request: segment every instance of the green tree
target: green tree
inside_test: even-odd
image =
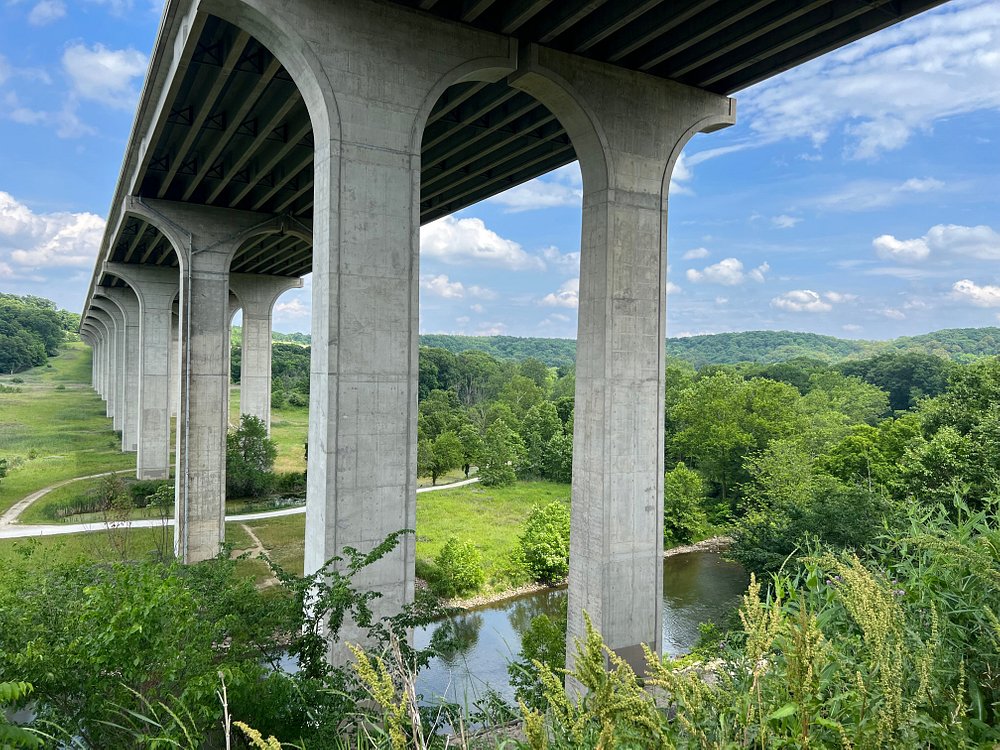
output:
[[[708,520],[704,505],[706,501],[703,481],[700,475],[680,462],[664,476],[664,546],[690,543],[708,530]]]
[[[431,587],[438,596],[451,597],[471,593],[479,589],[485,581],[485,574],[482,564],[482,557],[478,548],[471,542],[466,540],[462,541],[453,536],[448,539],[435,559],[435,576]]]
[[[277,454],[276,443],[268,437],[265,423],[257,417],[246,414],[242,414],[239,427],[229,432],[227,438],[226,475],[227,497],[232,498],[265,496],[272,490],[274,481],[273,467]]]
[[[436,485],[436,481],[438,477],[461,465],[463,457],[463,448],[459,438],[454,432],[447,431],[440,434],[432,440],[422,440],[418,445],[418,464],[421,476],[430,476],[432,480],[432,485]]]
[[[556,410],[556,406],[550,401],[543,401],[529,408],[521,425],[520,432],[526,451],[526,457],[520,468],[520,474],[524,477],[540,477],[545,475],[546,456],[548,445],[554,435],[562,432],[563,425]]]
[[[541,361],[533,357],[528,357],[520,362],[518,368],[519,374],[527,378],[533,382],[544,392],[548,392],[549,383],[551,378],[549,368]]]
[[[462,467],[466,478],[468,479],[472,464],[478,464],[483,447],[483,440],[479,429],[470,423],[466,423],[460,429],[458,436],[462,449]]]
[[[550,584],[564,580],[568,574],[569,564],[570,511],[563,503],[554,502],[542,507],[534,507],[529,515],[523,532],[519,538],[519,553],[532,580]]]
[[[572,482],[573,435],[559,431],[554,434],[546,446],[543,468],[543,477],[556,482],[567,483]]]
[[[484,437],[479,469],[479,473],[483,486],[501,486],[513,484],[516,480],[517,472],[525,456],[524,444],[519,435],[507,425],[503,419],[497,419],[488,427]]]

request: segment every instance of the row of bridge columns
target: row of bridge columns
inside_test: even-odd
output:
[[[192,5],[191,14],[209,11],[255,36],[272,51],[298,86],[312,117],[314,152],[312,345],[305,567],[311,573],[349,545],[366,552],[392,532],[415,527],[419,243],[421,139],[425,122],[439,96],[455,82],[503,80],[544,103],[569,133],[583,174],[583,195],[569,587],[569,638],[581,635],[586,611],[610,646],[635,665],[641,661],[641,643],[659,651],[662,577],[663,429],[667,193],[673,166],[689,137],[733,123],[733,103],[727,98],[533,45],[520,46],[511,38],[433,19],[388,3],[288,0],[276,14],[265,0],[206,0]],[[103,270],[127,281],[138,305],[115,299],[91,307],[86,329],[95,347],[94,379],[117,423],[135,432],[140,476],[166,476],[171,375],[177,371],[177,553],[187,561],[215,555],[223,538],[229,335],[229,291],[239,294],[244,309],[243,410],[268,418],[270,310],[277,289],[231,278],[228,265],[240,244],[276,217],[195,205],[129,198],[124,208],[165,233],[179,258],[180,272],[107,263]],[[381,592],[376,613],[393,612],[414,596],[414,541],[410,535],[391,553],[355,577],[356,585]],[[171,318],[177,300],[178,353],[170,357]],[[130,332],[138,330],[138,368],[129,370]],[[133,378],[137,395],[134,423],[128,393]],[[361,637],[347,626],[346,641]],[[129,327],[137,306],[139,327]]]

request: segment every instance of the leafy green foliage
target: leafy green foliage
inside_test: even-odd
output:
[[[277,451],[274,441],[267,436],[266,424],[256,416],[245,414],[240,417],[240,426],[227,435],[226,481],[227,489],[227,497],[236,498],[266,496],[274,487],[274,476],[272,472]]]
[[[700,475],[680,462],[670,471],[666,473],[664,483],[664,529],[663,534],[665,547],[693,542],[705,534],[709,526],[707,514],[705,508],[706,500],[703,482]]]
[[[433,592],[443,597],[452,597],[472,593],[479,589],[485,581],[485,575],[482,564],[482,556],[478,549],[471,541],[450,537],[435,559],[434,577],[431,583]]]
[[[525,456],[524,444],[519,435],[507,425],[503,419],[497,419],[487,428],[480,456],[480,481],[486,486],[503,486],[516,482],[516,473]]]
[[[556,675],[565,667],[567,619],[567,600],[563,598],[560,612],[551,618],[544,613],[533,618],[528,629],[521,637],[521,651],[518,659],[508,664],[508,675],[518,701],[533,709],[544,709],[547,705],[540,676],[539,663]]]
[[[526,568],[533,580],[544,583],[556,583],[565,579],[569,570],[569,551],[570,517],[568,508],[560,503],[551,503],[545,506],[533,508],[525,524],[524,531],[519,539],[519,552]]]
[[[884,534],[870,546],[866,559],[847,553],[836,554],[813,547],[794,575],[777,575],[766,592],[753,580],[742,605],[739,630],[718,642],[717,660],[677,671],[648,652],[645,684],[671,696],[671,712],[657,709],[652,693],[641,692],[630,669],[603,643],[587,621],[587,638],[577,643],[572,677],[588,690],[586,698],[566,698],[561,681],[549,667],[538,664],[545,712],[522,705],[529,748],[539,749],[617,747],[726,748],[732,747],[815,748],[992,747],[1000,738],[997,697],[1000,662],[1000,556],[996,542],[1000,534],[995,505],[981,512],[965,512],[957,523],[944,508],[913,513],[904,527]]]
[[[55,355],[66,338],[67,331],[75,331],[79,324],[79,316],[63,311],[56,310],[54,303],[46,299],[29,295],[21,297],[15,295],[0,293],[0,372],[11,374],[46,363],[47,357]]]

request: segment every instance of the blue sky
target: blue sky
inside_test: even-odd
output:
[[[1000,4],[994,0],[958,0],[737,94],[739,123],[730,129],[691,140],[675,173],[670,203],[668,328],[670,336],[759,329],[804,330],[855,338],[888,338],[945,328],[1000,325]],[[81,308],[159,18],[160,3],[132,0],[0,0],[0,291],[48,296],[70,310]],[[421,332],[575,337],[580,226],[580,172],[572,165],[423,228],[421,258]],[[285,295],[274,310],[278,330],[309,330],[309,285]]]

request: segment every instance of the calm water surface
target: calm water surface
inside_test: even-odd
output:
[[[567,595],[564,589],[539,592],[463,613],[453,619],[458,645],[452,652],[436,658],[418,675],[416,687],[426,700],[433,702],[436,695],[470,707],[489,686],[513,703],[513,692],[507,680],[507,664],[515,659],[520,649],[522,635],[528,628],[532,618],[540,614],[557,615]],[[694,552],[665,558],[663,594],[663,649],[665,654],[675,656],[685,654],[698,642],[698,623],[710,621],[720,623],[737,605],[748,584],[748,577],[741,566],[724,560],[715,552]],[[414,633],[415,646],[423,648],[428,645],[435,629],[440,626],[435,624]]]

